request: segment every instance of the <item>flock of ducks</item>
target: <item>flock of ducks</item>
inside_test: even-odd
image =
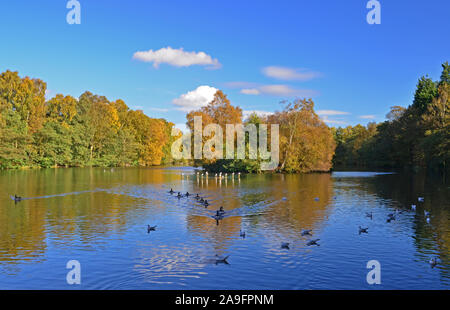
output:
[[[317,242],[321,239],[311,239],[313,240],[309,240],[306,244],[308,246],[317,245],[315,246],[320,246],[319,242],[318,244]],[[301,236],[312,236],[312,230],[304,230],[301,232]],[[286,242],[282,242],[281,244],[281,248],[289,250],[290,248],[290,243]]]
[[[213,217],[216,221],[217,225],[223,219],[226,212],[222,206],[217,211]],[[386,222],[389,223],[396,220],[396,216],[404,212],[397,209],[394,213],[389,213]],[[208,201],[197,193],[194,198],[206,208],[210,205]],[[321,246],[317,242],[321,239],[312,239],[306,243],[307,247],[312,245]],[[438,260],[434,257],[429,260],[430,267],[434,268],[438,264]],[[217,257],[216,264],[221,263],[228,264],[227,260],[228,256],[224,258]],[[182,195],[179,191],[176,196],[179,200],[184,197],[189,197],[192,195],[188,192]],[[300,236],[312,236],[312,230],[303,230]],[[424,210],[424,214],[427,223],[430,223],[430,217],[431,215],[429,211]],[[368,233],[368,227],[363,227],[359,226],[359,234]],[[16,194],[12,197],[16,204],[24,199]],[[225,173],[224,176],[221,172],[215,174],[215,178],[227,178],[229,174]],[[157,226],[147,225],[147,232],[156,231]],[[281,249],[290,249],[288,241],[281,243]],[[208,172],[202,173],[197,172],[195,175],[203,177],[208,177]],[[366,217],[373,220],[373,212],[366,212]],[[246,232],[241,230],[240,231],[240,237],[245,238],[246,236]],[[415,212],[417,208],[416,204],[411,205],[411,210]],[[418,197],[418,202],[424,202],[424,197]],[[171,187],[169,192],[172,196],[175,193]],[[236,177],[234,172],[230,174],[232,178]],[[319,201],[318,196],[313,200]],[[237,177],[240,178],[240,173],[237,173]]]
[[[396,217],[404,212],[404,210],[400,210],[396,209],[394,213],[389,213],[386,222],[389,223],[396,220]],[[424,215],[427,223],[430,223],[431,214],[428,210],[424,210]],[[438,264],[438,260],[434,257],[430,259],[429,263],[432,268],[433,268]],[[359,234],[366,233],[368,233],[368,227],[362,228],[364,227],[359,226]],[[373,219],[373,216],[372,212],[366,212],[366,217],[372,219]],[[414,203],[411,206],[411,211],[416,211],[417,207]],[[418,202],[424,202],[424,197],[418,197]]]
[[[222,205],[216,212],[213,217],[216,221],[217,225],[219,225],[219,222],[223,219],[226,212],[223,207]],[[208,200],[203,197],[201,197],[198,193],[194,195],[194,199],[196,200],[202,205],[206,208],[210,205],[208,201]],[[220,257],[216,254],[215,263],[218,264],[229,264],[227,260],[229,256],[224,257]],[[178,199],[191,197],[193,195],[188,192],[184,194],[178,191],[176,196]],[[147,233],[150,233],[151,231],[155,231],[157,226],[155,226],[147,225]],[[245,238],[246,234],[245,231],[240,230],[240,237]],[[175,195],[175,192],[172,187],[168,193],[171,195]],[[206,175],[208,174],[207,172]]]
[[[396,220],[396,216],[403,213],[405,211],[396,209],[395,213],[389,213],[386,222],[389,223],[392,221]],[[368,233],[368,227],[359,226],[359,230],[358,231],[359,235]],[[438,263],[438,259],[432,257],[429,262],[430,265],[433,269]],[[307,242],[307,246],[315,245],[320,246],[317,242],[321,239],[314,239]],[[427,223],[430,223],[430,217],[431,215],[429,211],[424,210],[424,213]],[[303,236],[312,236],[312,230],[303,230],[301,234]],[[281,249],[289,249],[290,243],[284,241],[281,245]],[[372,220],[373,218],[373,212],[366,212],[366,217]],[[411,207],[411,211],[416,211],[417,206],[413,204]],[[418,197],[418,202],[424,202],[424,197]],[[319,201],[319,197],[315,197],[314,200]],[[336,199],[336,197],[333,198]]]

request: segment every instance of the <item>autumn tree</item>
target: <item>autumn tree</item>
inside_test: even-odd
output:
[[[332,160],[335,149],[335,142],[331,131],[328,127],[318,116],[314,111],[314,102],[310,99],[297,99],[293,102],[283,102],[284,108],[281,112],[277,112],[272,115],[268,116],[268,122],[272,124],[279,124],[280,128],[280,155],[281,164],[278,170],[292,172],[330,171],[332,164]]]

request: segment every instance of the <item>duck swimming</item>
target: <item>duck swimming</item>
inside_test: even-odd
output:
[[[359,228],[359,234],[364,233],[368,233],[368,228],[362,228],[360,225]]]
[[[307,246],[315,245],[319,246],[321,245],[316,242],[320,240],[321,239],[315,239],[310,241],[307,243]]]
[[[303,230],[301,233],[302,236],[306,236],[307,235],[311,236],[312,234],[311,235],[312,230]]]
[[[169,192],[171,194],[175,193],[174,192],[172,188],[171,188]]]
[[[395,220],[395,218],[394,214],[388,214],[388,218],[387,221],[388,223],[392,221],[393,220]]]
[[[177,198],[181,198],[182,196],[180,192],[178,192],[177,197]]]
[[[15,194],[14,197],[14,201],[17,202],[21,201],[22,199],[22,197],[18,196]]]
[[[371,220],[373,217],[373,216],[372,212],[366,212],[366,217],[370,218]]]
[[[149,234],[150,232],[151,231],[155,231],[157,226],[152,226],[148,225],[147,230]]]
[[[186,192],[186,197],[189,197],[190,193],[189,195],[189,192]]]
[[[224,214],[225,212],[223,208],[223,206],[221,206],[218,211],[220,214]]]
[[[282,249],[291,249],[289,247],[289,243],[282,243],[281,246]]]
[[[216,253],[216,265],[221,263],[229,265],[228,261],[226,260],[230,257],[228,256],[227,256],[223,258],[220,258]]]
[[[214,214],[214,219],[216,219],[218,221],[223,219],[223,215],[218,211],[217,210],[215,216]]]
[[[204,203],[205,200],[202,198],[201,197],[199,201],[201,202],[199,203]]]
[[[433,269],[437,264],[437,259],[433,257],[433,258],[430,259],[429,263]]]
[[[197,193],[195,197],[197,199],[201,198],[200,197],[198,193]]]
[[[245,238],[246,234],[245,231],[240,230],[240,237]]]

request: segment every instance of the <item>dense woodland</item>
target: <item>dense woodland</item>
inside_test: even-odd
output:
[[[25,167],[114,166],[147,166],[171,163],[171,131],[173,124],[161,119],[150,118],[141,111],[130,110],[122,100],[110,101],[104,97],[85,92],[78,99],[59,94],[47,101],[45,97],[46,83],[39,79],[21,78],[17,72],[6,71],[0,75],[0,169]]]
[[[416,170],[423,169],[449,173],[450,155],[450,67],[447,61],[442,66],[443,70],[439,81],[434,81],[426,76],[419,79],[412,104],[406,108],[395,105],[386,116],[387,120],[378,124],[370,123],[366,126],[359,125],[342,128],[332,128],[337,145],[335,156],[333,160],[334,167],[339,168],[345,167],[364,168],[409,169]]]
[[[336,128],[329,128],[314,111],[314,102],[310,99],[297,99],[292,102],[282,102],[281,110],[267,116],[253,114],[243,120],[242,108],[232,105],[224,93],[220,90],[208,105],[186,115],[188,128],[193,129],[194,116],[202,116],[203,128],[210,123],[220,124],[225,134],[225,124],[255,124],[257,128],[262,124],[268,124],[270,145],[270,124],[279,124],[280,136],[280,162],[277,171],[289,173],[319,171],[323,172],[335,168],[355,168],[418,169],[423,168],[445,172],[449,172],[450,146],[449,109],[450,76],[450,67],[447,61],[444,65],[439,81],[434,81],[426,76],[419,79],[412,104],[406,108],[398,106],[392,107],[385,122]],[[49,100],[45,98],[46,84],[39,79],[21,78],[17,72],[6,71],[0,75],[0,169],[31,167],[132,166],[148,166],[174,163],[171,154],[171,147],[176,138],[171,136],[173,124],[163,119],[150,118],[139,110],[135,111],[128,108],[123,100],[110,101],[106,98],[87,92],[76,98],[59,94]],[[226,171],[259,172],[261,160],[258,153],[258,160],[197,160],[193,163],[212,171]],[[212,136],[203,136],[204,143]]]

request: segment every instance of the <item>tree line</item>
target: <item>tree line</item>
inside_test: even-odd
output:
[[[267,116],[258,115],[254,113],[243,120],[242,108],[233,106],[225,94],[219,90],[215,95],[213,100],[206,106],[187,114],[187,126],[193,133],[195,116],[202,116],[202,128],[212,123],[220,125],[224,133],[226,124],[241,124],[245,125],[254,124],[258,130],[261,124],[268,124],[268,146],[270,146],[271,124],[279,124],[279,165],[275,170],[279,172],[298,173],[318,171],[323,172],[330,170],[335,147],[332,131],[319,117],[314,110],[314,102],[310,99],[297,99],[292,102],[285,101],[281,102],[283,109]],[[235,172],[260,172],[262,159],[258,151],[257,159],[234,159],[196,160],[195,164],[201,166],[210,171]],[[246,132],[246,158],[248,158],[249,134]],[[211,136],[203,136],[203,143],[211,138]],[[224,143],[222,152],[226,155],[226,145]],[[259,135],[258,137],[258,149],[259,147]],[[237,148],[235,141],[235,153]]]
[[[422,169],[443,172],[449,172],[450,148],[450,125],[449,121],[450,101],[450,66],[447,61],[442,66],[442,71],[439,81],[434,81],[427,76],[421,77],[417,84],[412,104],[406,108],[394,105],[386,116],[387,120],[378,124],[370,123],[366,126],[359,125],[342,128],[333,128],[333,134],[337,145],[335,155],[333,159],[333,167],[338,168],[347,167],[362,168],[411,169],[416,171]]]
[[[135,111],[130,109],[123,100],[110,101],[105,97],[86,92],[78,98],[58,94],[49,100],[45,99],[46,83],[39,79],[21,78],[18,73],[7,70],[0,75],[0,169],[27,167],[71,167],[94,166],[104,167],[117,166],[148,166],[172,163],[170,146],[173,140],[171,133],[173,124],[163,119],[150,118],[139,110]]]
[[[225,124],[254,124],[258,129],[261,124],[268,124],[268,141],[270,141],[270,125],[279,124],[279,164],[275,171],[292,173],[321,172],[345,168],[381,168],[390,169],[407,168],[449,171],[450,147],[449,109],[450,77],[450,67],[447,61],[442,66],[443,70],[439,81],[434,81],[426,75],[419,79],[412,104],[406,108],[398,106],[392,107],[385,122],[335,128],[328,127],[314,111],[314,102],[310,99],[299,99],[281,102],[281,110],[269,115],[252,114],[244,120],[242,108],[233,105],[222,91],[217,91],[213,99],[208,105],[187,114],[187,127],[193,131],[194,116],[202,116],[202,128],[212,123],[220,125],[225,133]],[[148,166],[174,163],[171,153],[172,143],[180,137],[170,136],[174,124],[163,119],[150,118],[141,111],[130,109],[123,100],[110,101],[105,97],[86,92],[78,98],[59,94],[48,100],[45,99],[46,85],[41,79],[21,78],[17,72],[6,71],[0,75],[0,169],[25,167]],[[256,159],[223,159],[209,160],[203,159],[185,163],[201,166],[210,171],[247,172],[261,172],[261,160],[260,153]],[[203,146],[211,136],[203,136]],[[249,136],[247,132],[246,141],[248,155]]]

